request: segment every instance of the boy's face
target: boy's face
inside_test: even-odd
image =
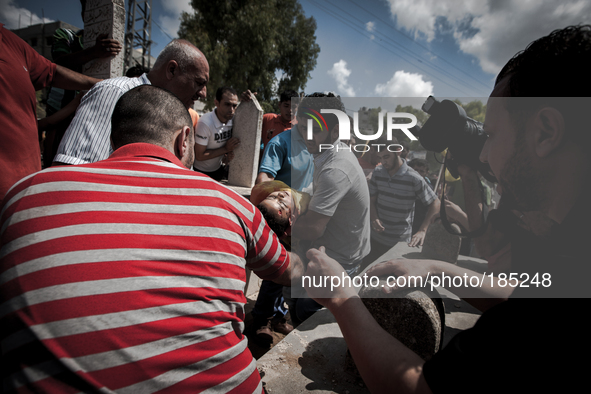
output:
[[[428,170],[426,166],[414,166],[413,169],[419,173],[422,177],[426,177],[428,174]]]
[[[268,195],[260,204],[264,205],[274,216],[283,220],[288,220],[290,225],[292,224],[294,218],[292,217],[295,213],[295,204],[292,198],[290,191],[277,191]]]

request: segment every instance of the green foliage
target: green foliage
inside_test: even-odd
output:
[[[258,100],[273,106],[272,102],[277,92],[286,89],[303,90],[314,67],[320,50],[315,38],[316,22],[313,17],[306,18],[302,8],[297,0],[222,0],[214,2],[203,0],[192,0],[191,5],[195,11],[192,15],[187,13],[181,14],[181,23],[178,35],[196,45],[207,57],[210,67],[210,79],[206,103],[206,108],[212,108],[215,91],[218,87],[226,85],[234,87],[239,93],[247,89],[258,92]],[[279,79],[275,74],[282,74]]]

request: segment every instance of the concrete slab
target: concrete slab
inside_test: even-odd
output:
[[[346,368],[345,359],[347,347],[333,315],[327,309],[322,309],[300,325],[272,349],[256,362],[266,389],[268,393],[305,393],[311,391],[318,393],[365,394],[369,392],[360,378]],[[473,326],[480,315],[479,311],[447,290],[439,288],[445,307],[444,347],[459,332]],[[374,263],[369,265],[368,269],[378,262],[395,258],[423,258],[420,248],[411,248],[404,244],[398,244]],[[486,261],[464,256],[459,256],[457,264],[479,272],[484,272],[487,265]]]

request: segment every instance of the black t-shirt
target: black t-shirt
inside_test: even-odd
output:
[[[459,393],[508,392],[522,393],[537,392],[576,392],[586,387],[588,359],[591,348],[588,337],[591,332],[587,317],[590,305],[589,298],[591,286],[589,247],[591,240],[589,228],[590,210],[581,200],[571,211],[561,225],[554,226],[546,239],[540,239],[527,232],[518,230],[511,235],[512,249],[512,272],[534,275],[550,273],[552,282],[548,287],[541,286],[519,287],[513,293],[512,298],[486,311],[472,328],[457,334],[448,345],[424,365],[424,375],[432,392]]]

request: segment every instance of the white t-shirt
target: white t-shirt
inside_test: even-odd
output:
[[[232,136],[232,119],[227,122],[229,123],[223,124],[217,117],[214,110],[200,117],[195,133],[195,143],[199,145],[206,146],[206,149],[217,149],[223,147]],[[207,172],[213,172],[220,168],[224,156],[222,155],[210,159],[202,161],[195,160],[193,165],[196,170]]]

